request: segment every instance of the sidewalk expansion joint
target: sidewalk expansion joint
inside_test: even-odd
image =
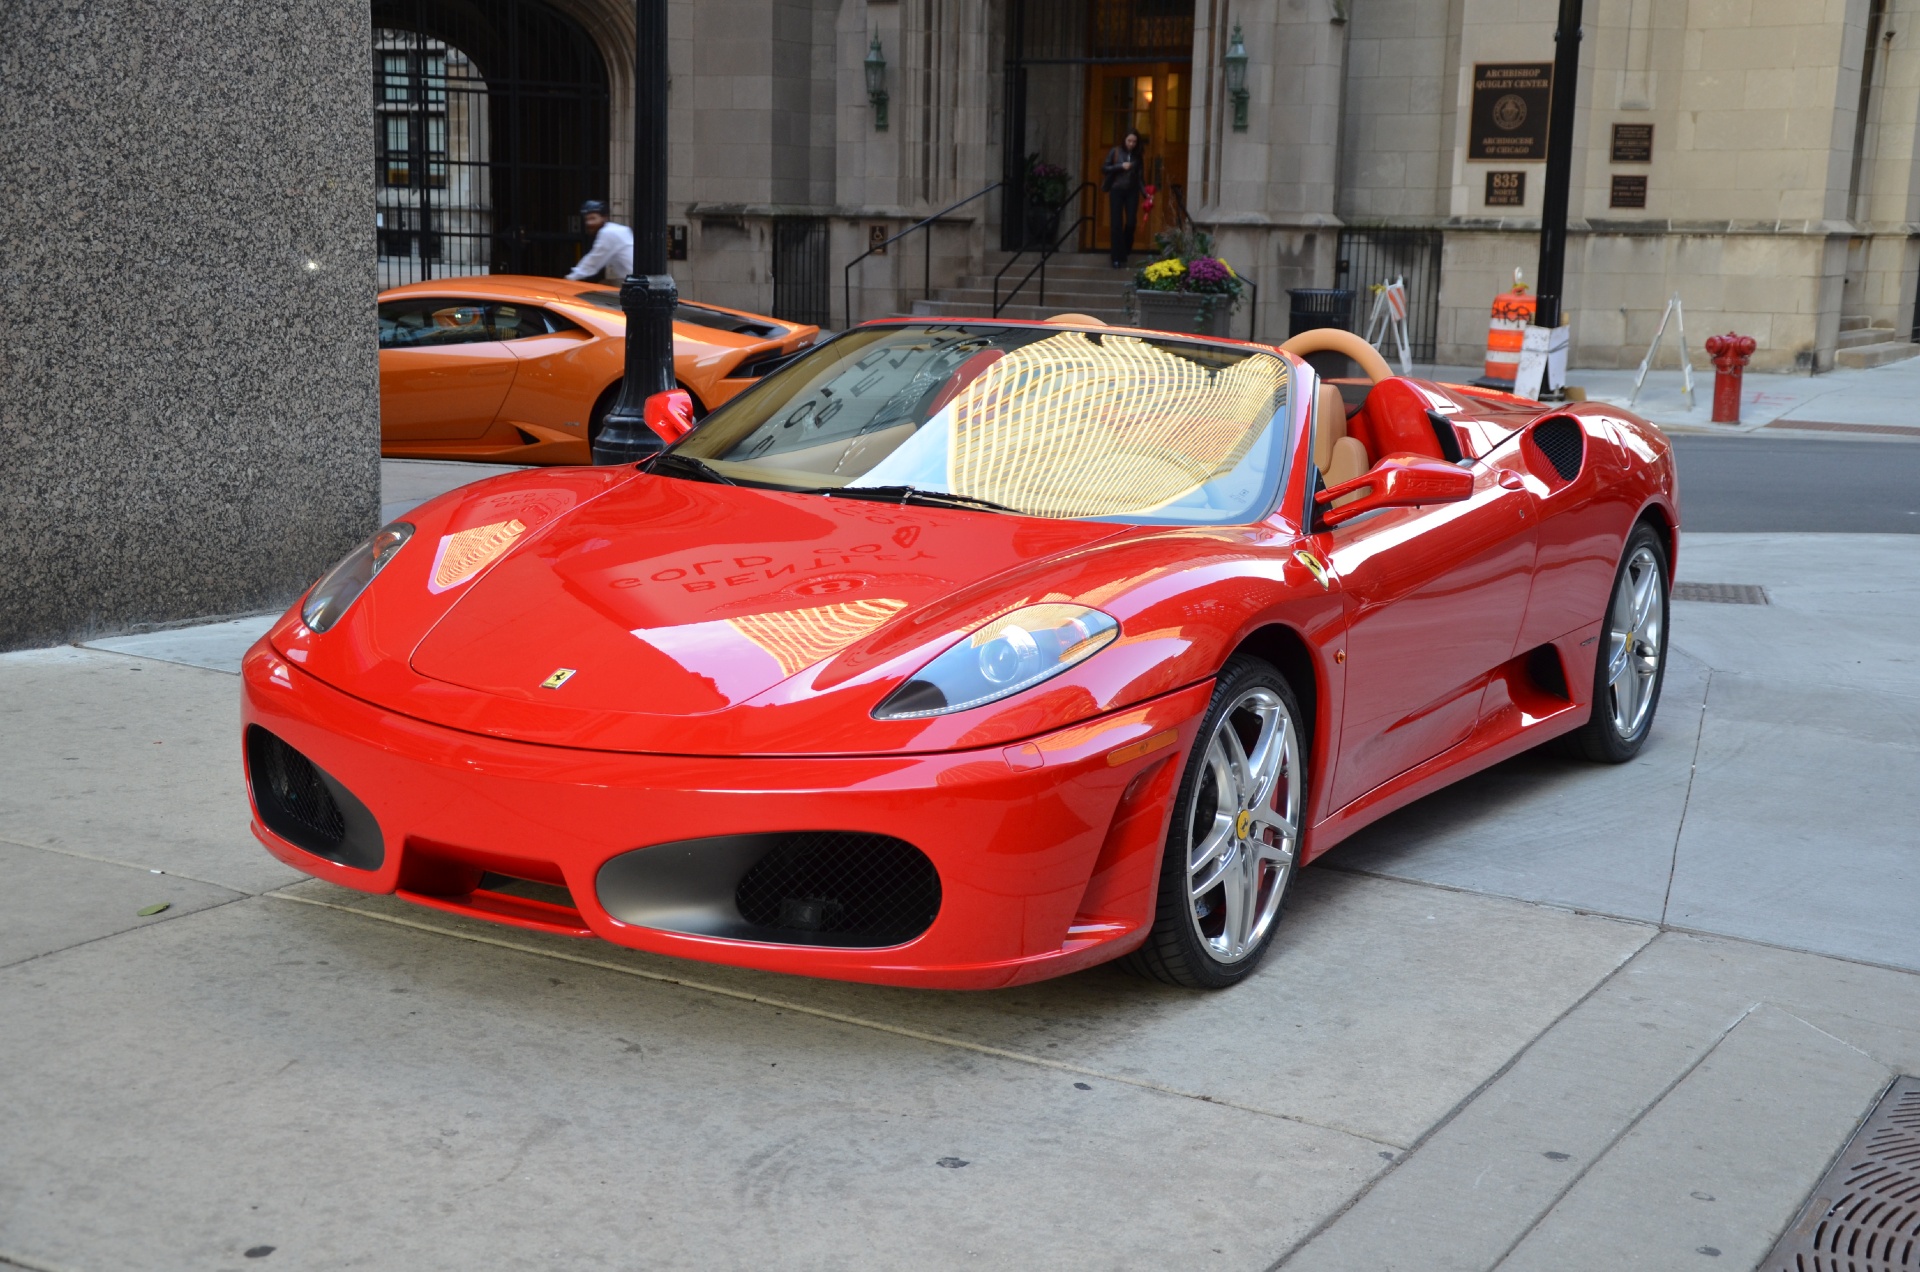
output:
[[[1489,1272],[1495,1272],[1600,1162],[1604,1161],[1610,1154],[1649,1114],[1706,1061],[1743,1021],[1764,1004],[1756,1000],[1724,1027],[1709,1045],[1637,1111],[1624,1127],[1608,1141],[1605,1147],[1586,1161],[1537,1213],[1532,1220],[1506,1247],[1489,1268]]]
[[[1214,1106],[1332,1132],[1395,1151],[1403,1157],[1409,1147],[1361,1131],[1241,1103],[1140,1078],[1117,1075],[1071,1063],[826,1009],[794,1001],[579,955],[574,955],[500,938],[458,931],[437,925],[275,891],[260,896],[344,913],[364,919],[547,959],[566,962],[845,1025],[1063,1073],[1093,1078],[1165,1096],[1207,1103]]]
[[[1669,875],[1663,895],[1660,924],[1665,928],[1669,911],[1681,840],[1683,836],[1692,791],[1697,772],[1711,692],[1716,671],[1709,666],[1703,690],[1696,728],[1695,744],[1690,762],[1687,783],[1677,823],[1669,867]]]
[[[1427,1143],[1446,1128],[1516,1067],[1538,1043],[1608,986],[1647,949],[1659,933],[1652,926],[1641,923],[1648,931],[1647,939],[1627,953],[1585,992],[1547,1023],[1492,1073],[1459,1100],[1419,1136],[1381,1172],[1358,1189],[1339,1206],[1315,1224],[1266,1268],[1264,1272],[1281,1272],[1287,1263],[1368,1196],[1371,1191],[1408,1161]]]
[[[0,836],[0,844],[36,851],[42,851],[77,859],[159,874],[165,877],[188,880],[235,894],[236,899],[254,894],[214,881],[172,870],[163,870],[136,862],[90,854],[67,848],[41,844],[32,844]]]

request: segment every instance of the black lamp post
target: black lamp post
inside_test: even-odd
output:
[[[673,366],[672,323],[678,292],[667,265],[668,53],[666,0],[636,0],[635,93],[633,194],[634,270],[621,285],[621,304],[626,317],[626,369],[617,400],[610,409],[592,446],[595,464],[617,464],[635,461],[662,449],[662,440],[644,424],[646,398],[678,387]]]
[[[1581,34],[1582,0],[1560,0],[1551,96],[1539,256],[1536,278],[1536,325],[1551,328],[1560,325],[1563,303],[1565,255]]]

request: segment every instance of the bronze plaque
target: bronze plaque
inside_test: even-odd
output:
[[[1488,171],[1485,177],[1485,202],[1488,207],[1522,207],[1525,201],[1526,173],[1522,171]]]
[[[870,224],[868,228],[869,249],[872,255],[879,256],[887,255],[888,226],[883,224]]]
[[[1614,123],[1612,127],[1611,144],[1611,161],[1615,163],[1650,163],[1652,159],[1653,136],[1654,126],[1650,123]]]
[[[1550,63],[1475,64],[1470,120],[1469,160],[1545,161],[1553,69]]]
[[[1611,180],[1610,207],[1644,209],[1646,205],[1648,178],[1644,175],[1613,174]]]

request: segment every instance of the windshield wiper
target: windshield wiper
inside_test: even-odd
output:
[[[741,484],[696,457],[663,451],[658,454],[648,471],[731,485]]]
[[[815,492],[827,495],[895,502],[904,504],[915,503],[933,506],[973,508],[1018,514],[1020,510],[989,500],[967,495],[923,489],[909,485],[876,485],[854,487],[820,488]]]

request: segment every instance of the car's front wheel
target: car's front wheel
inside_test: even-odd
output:
[[[1128,958],[1131,969],[1174,986],[1222,989],[1252,973],[1273,938],[1296,867],[1307,792],[1307,756],[1297,698],[1284,677],[1264,661],[1236,656],[1224,667],[1181,780],[1162,863],[1155,922],[1146,942]]]

